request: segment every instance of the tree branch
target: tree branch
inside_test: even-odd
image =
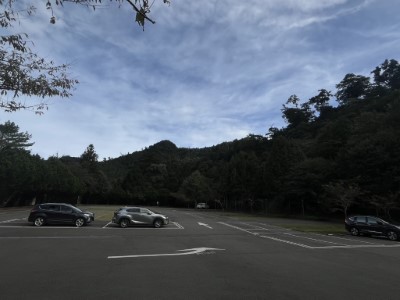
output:
[[[145,19],[149,21],[153,24],[157,23],[153,20],[147,17],[147,15],[145,14],[140,10],[139,9],[131,0],[126,0],[133,8],[138,14],[142,15]]]

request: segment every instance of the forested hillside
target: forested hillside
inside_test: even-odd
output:
[[[400,204],[400,64],[395,60],[387,60],[371,72],[372,78],[348,73],[337,86],[337,91],[333,93],[324,89],[319,90],[317,95],[303,102],[293,94],[282,107],[282,116],[288,125],[283,128],[266,128],[267,134],[263,135],[250,134],[246,138],[223,143],[212,147],[197,149],[178,148],[170,141],[162,141],[143,150],[117,158],[99,162],[93,145],[89,145],[81,157],[52,157],[46,160],[30,154],[30,134],[20,132],[16,124],[9,122],[0,125],[0,206],[26,205],[35,202],[52,201],[78,203],[118,204],[159,205],[194,207],[196,202],[207,202],[212,208],[270,213],[308,215],[328,215],[334,213],[366,212],[392,218]]]

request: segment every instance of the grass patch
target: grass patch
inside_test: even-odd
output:
[[[249,220],[247,221],[253,220],[260,217],[255,215],[251,215],[243,213],[221,213],[218,215],[225,217],[233,218],[243,221]]]
[[[288,224],[281,224],[278,226],[285,228],[301,232],[315,233],[328,234],[341,234],[345,233],[344,225],[340,224],[314,224],[310,225]]]
[[[92,212],[95,213],[95,222],[96,220],[105,221],[111,221],[115,210],[116,210],[121,206],[110,206],[92,205],[94,206],[88,205],[79,205],[81,206],[77,206],[83,210],[87,210]]]

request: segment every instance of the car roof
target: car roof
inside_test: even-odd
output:
[[[120,208],[121,209],[139,209],[144,207],[130,206],[125,206]]]
[[[121,207],[117,210],[119,211],[120,210],[135,209],[143,209],[150,210],[150,211],[152,210],[146,207],[132,206],[123,206],[125,207]]]
[[[380,217],[368,215],[350,215],[352,216],[348,216],[347,219],[351,218],[364,217],[377,219],[383,221],[387,223],[391,223],[389,222],[384,219]]]

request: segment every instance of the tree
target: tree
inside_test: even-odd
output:
[[[395,191],[397,192],[392,192],[384,196],[377,195],[373,195],[369,197],[369,203],[376,207],[377,215],[379,215],[379,210],[381,209],[389,220],[392,220],[391,214],[391,210],[398,207],[400,203],[400,191]]]
[[[32,5],[24,9],[20,10],[15,9],[16,4],[16,0],[0,0],[0,26],[3,30],[0,38],[0,109],[9,112],[13,112],[21,110],[31,110],[38,114],[42,114],[49,107],[44,99],[51,97],[56,97],[67,98],[71,96],[75,85],[79,83],[77,79],[71,77],[68,73],[70,66],[67,64],[56,65],[53,61],[42,58],[28,46],[30,42],[27,34],[8,34],[2,33],[17,23],[20,15],[25,15],[32,16],[37,8]],[[144,28],[145,20],[155,23],[148,15],[154,1],[149,5],[149,0],[126,0],[127,3],[132,6],[136,13],[136,22]],[[64,3],[73,3],[95,8],[101,4],[101,0],[48,0],[45,7],[53,12],[49,22],[55,25],[56,21],[54,10],[54,6],[63,6]],[[35,97],[38,99],[32,103],[26,102],[26,97]],[[122,5],[123,0],[114,0]],[[164,3],[169,3],[169,0],[163,0]],[[21,96],[24,96],[24,100],[19,100]]]
[[[78,82],[76,79],[70,78],[67,72],[69,66],[65,64],[57,65],[52,61],[48,61],[32,51],[28,46],[28,34],[14,34],[8,35],[2,34],[0,37],[0,108],[7,112],[12,112],[20,110],[32,110],[40,114],[47,108],[47,104],[42,100],[34,104],[28,104],[23,100],[18,100],[21,95],[25,96],[42,98],[58,96],[61,97],[67,97],[72,96],[70,92]],[[3,10],[0,13],[0,26],[4,29],[11,27],[18,20],[20,12],[14,10],[14,4],[15,0],[0,0],[0,6]],[[32,15],[35,9],[32,5],[24,11],[27,15]]]
[[[30,147],[35,143],[30,143],[31,136],[28,132],[22,133],[24,132],[19,132],[19,127],[13,122],[8,121],[3,124],[0,124],[0,153],[7,150],[18,149],[22,150],[26,150],[26,148]]]
[[[336,119],[330,119],[319,129],[317,134],[315,143],[312,150],[314,154],[324,158],[330,159],[334,159],[338,154],[345,146],[351,134],[352,124],[351,120],[345,117],[340,117]]]
[[[135,12],[136,16],[135,20],[138,24],[140,26],[144,29],[145,22],[146,20],[155,25],[155,21],[150,18],[149,15],[152,7],[154,3],[154,0],[151,1],[147,0],[126,0],[127,3],[132,7]],[[57,6],[63,6],[64,3],[73,3],[82,5],[93,8],[95,11],[96,7],[103,5],[101,0],[48,0],[46,4],[46,8],[52,11],[52,16],[50,19],[50,23],[55,24],[56,22],[56,17],[54,13],[54,3]],[[113,0],[121,6],[124,0]],[[163,0],[163,3],[170,4],[170,0]],[[151,2],[151,4],[148,3]]]
[[[329,101],[332,96],[333,96],[331,92],[326,90],[327,89],[321,89],[320,91],[319,89],[319,94],[309,99],[309,105],[313,105],[315,107],[316,111],[320,112],[325,108],[329,106]]]
[[[377,85],[385,89],[391,90],[400,89],[400,65],[397,61],[393,59],[389,60],[386,59],[381,65],[376,67],[371,73],[374,74],[374,80]]]
[[[98,156],[96,152],[95,153],[94,145],[92,144],[90,144],[83,153],[80,157],[82,162],[86,162],[92,164],[97,162],[98,160]]]
[[[142,202],[146,201],[145,200],[145,193],[147,189],[147,183],[144,178],[142,169],[137,165],[134,165],[129,171],[128,173],[123,180],[122,185],[123,190],[134,200],[138,200]]]
[[[235,154],[232,158],[229,163],[229,169],[230,173],[229,176],[230,180],[231,190],[237,199],[241,202],[248,205],[252,213],[258,195],[262,193],[261,192],[262,180],[260,175],[261,167],[257,158],[256,154],[252,151],[240,151],[239,153]]]
[[[26,151],[15,149],[16,150],[3,152],[0,159],[0,206],[4,206],[23,205],[24,198],[28,197],[32,198],[40,187],[39,178],[43,170],[43,161],[37,156],[32,156]]]
[[[345,75],[344,79],[338,84],[336,86],[337,90],[336,97],[339,104],[343,105],[349,103],[350,99],[354,99],[359,100],[363,99],[367,96],[371,89],[370,78],[365,76],[360,75],[356,75],[351,73]]]
[[[98,160],[98,156],[96,152],[95,153],[94,145],[90,144],[83,153],[80,157],[81,165],[91,173],[93,173],[91,175],[93,175],[98,172],[98,164],[97,166]],[[90,177],[90,173],[89,176]]]
[[[184,196],[184,199],[189,203],[193,201],[195,206],[199,202],[207,202],[211,197],[211,193],[209,184],[207,178],[203,175],[202,175],[200,171],[196,170],[183,181],[181,186],[179,190],[179,194]]]
[[[333,168],[332,163],[325,159],[321,158],[308,158],[299,163],[289,171],[283,183],[283,189],[282,193],[288,198],[292,199],[301,205],[301,210],[303,217],[305,214],[306,206],[314,209],[314,213],[318,209],[319,199],[324,181],[330,176]]]
[[[295,95],[291,95],[288,99],[286,103],[281,110],[283,114],[283,117],[288,124],[288,127],[295,127],[303,123],[307,123],[311,121],[313,116],[308,103],[304,103],[299,106],[300,99]],[[291,105],[291,107],[286,105]]]
[[[350,206],[353,205],[356,199],[361,193],[360,188],[356,185],[346,184],[342,181],[338,181],[340,182],[330,183],[324,186],[325,191],[329,194],[328,203],[330,209],[334,211],[342,211],[346,219],[347,213]]]

